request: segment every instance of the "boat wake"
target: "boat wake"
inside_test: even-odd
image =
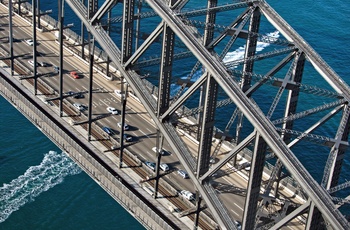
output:
[[[228,52],[223,60],[224,63],[239,60],[244,58],[245,46],[246,45],[244,45],[231,52]],[[278,30],[273,32],[267,33],[265,37],[272,42],[279,38],[280,35]],[[270,43],[261,42],[257,42],[256,52],[260,52],[270,45]],[[181,86],[173,84],[171,86],[171,96],[173,96],[180,90]],[[196,81],[201,75],[202,74],[202,70],[197,70],[199,71],[195,72],[191,79],[192,81]],[[187,79],[187,76],[183,76],[182,79]]]
[[[226,62],[230,62],[242,59],[244,58],[245,45],[236,49],[235,51],[227,53],[227,54],[223,60],[226,64]],[[266,34],[266,39],[270,40],[272,42],[278,39],[280,35],[279,32],[280,31],[275,31]],[[256,52],[260,52],[270,45],[270,43],[261,42],[257,42]]]
[[[24,174],[13,180],[8,184],[4,184],[0,189],[0,223],[5,221],[11,214],[27,203],[34,201],[34,198],[58,184],[62,183],[65,177],[69,175],[74,175],[80,173],[81,169],[70,159],[63,153],[58,153],[54,151],[51,151],[45,155],[40,165],[30,167]]]

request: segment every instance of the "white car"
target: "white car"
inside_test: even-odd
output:
[[[34,66],[34,61],[33,60],[29,60],[28,63],[32,66]],[[38,65],[39,64],[35,65],[38,66]]]
[[[118,89],[114,90],[115,94],[119,97],[123,96],[122,95],[122,94],[121,90],[116,90]]]
[[[46,62],[38,62],[39,66],[43,67],[47,67],[51,65],[50,64]]]
[[[82,111],[86,110],[86,106],[83,105],[78,103],[75,103],[72,105],[80,111]]]
[[[107,111],[111,113],[112,114],[118,115],[118,110],[116,108],[112,107],[107,107]]]
[[[159,169],[161,169],[165,172],[169,170],[170,169],[168,165],[165,163],[161,163],[159,167],[161,168]]]
[[[180,190],[180,195],[187,199],[188,200],[194,200],[194,196],[191,192],[186,190],[182,190],[181,192]]]
[[[31,39],[26,40],[24,41],[28,44],[26,45],[33,46],[34,45],[34,41]]]
[[[124,124],[124,130],[129,130],[129,125],[125,123]],[[121,123],[117,123],[118,127],[121,128]]]
[[[182,178],[187,179],[189,178],[189,176],[187,172],[183,170],[179,169],[177,172]]]
[[[127,142],[132,142],[133,141],[133,137],[131,135],[125,134],[124,135],[123,139]]]
[[[163,155],[167,152],[163,149],[162,149],[158,152],[162,155]],[[153,152],[157,153],[157,147],[153,147],[152,150]]]

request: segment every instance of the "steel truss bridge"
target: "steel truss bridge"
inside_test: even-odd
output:
[[[124,93],[130,87],[142,103],[158,129],[157,145],[160,150],[166,140],[187,172],[196,190],[196,215],[200,215],[204,203],[220,229],[237,229],[236,221],[230,215],[226,204],[221,201],[219,188],[214,188],[215,174],[227,164],[237,165],[237,156],[244,148],[251,151],[249,164],[250,170],[243,214],[241,221],[243,229],[267,228],[278,229],[298,218],[305,218],[305,229],[331,228],[336,229],[350,229],[349,222],[339,210],[339,202],[346,203],[348,199],[333,196],[337,191],[347,188],[350,183],[341,183],[342,165],[348,145],[349,133],[349,105],[350,95],[349,86],[332,70],[303,38],[295,31],[264,0],[242,1],[229,1],[220,4],[218,0],[196,1],[195,7],[190,0],[108,0],[104,1],[92,0],[59,0],[59,38],[62,44],[64,25],[64,7],[68,4],[89,33],[81,36],[86,38],[77,45],[83,49],[89,46],[92,55],[96,44],[108,55],[108,62],[115,65],[127,83],[121,86]],[[276,203],[280,199],[283,180],[288,177],[294,179],[296,187],[304,202],[294,203],[287,201],[278,209]],[[325,160],[318,168],[324,168],[322,180],[313,178],[298,158],[301,153],[316,156],[323,155]],[[192,129],[199,143],[197,152],[194,156],[176,131],[178,127]],[[217,158],[220,146],[229,141],[232,147],[216,164],[211,164],[211,158]],[[153,96],[144,83],[145,75],[157,86],[157,98]],[[263,172],[267,163],[274,165],[268,179],[263,180]],[[234,60],[228,57],[241,46],[243,54]],[[156,187],[158,183],[161,154],[157,154]],[[189,116],[195,117],[195,124],[189,125],[182,121]],[[258,44],[265,44],[267,48],[260,52]],[[123,92],[123,107],[128,102]],[[214,138],[218,144],[214,148],[212,144]],[[216,128],[225,123],[223,130]],[[175,94],[173,84],[178,84]],[[333,124],[338,124],[337,130]]]

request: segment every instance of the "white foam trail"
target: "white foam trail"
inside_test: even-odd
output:
[[[232,52],[228,52],[223,60],[223,62],[229,62],[241,59],[244,59],[245,45],[238,48]],[[270,45],[270,43],[261,42],[257,42],[256,52],[260,52]],[[265,34],[268,38],[267,39],[273,40],[274,38],[276,39],[280,36],[279,31],[275,31],[273,32]],[[181,86],[173,84],[171,86],[171,96],[173,96],[180,90]],[[194,75],[192,78],[192,81],[196,81],[201,75],[202,71],[198,70]],[[185,79],[188,77],[186,76],[180,78]]]
[[[245,44],[244,46],[237,48],[235,51],[227,53],[227,54],[223,60],[225,62],[229,62],[238,60],[244,58]],[[261,42],[257,42],[256,52],[259,52],[263,50],[271,44],[269,43]],[[266,36],[269,37],[270,40],[275,38],[276,39],[280,36],[279,31],[274,31],[276,32],[267,33]]]
[[[78,174],[82,170],[70,159],[63,153],[58,153],[54,151],[51,151],[45,155],[40,165],[30,167],[24,174],[13,180],[8,184],[4,184],[0,189],[0,223],[5,221],[13,212],[19,210],[19,208],[29,202],[34,201],[34,198],[58,184],[62,182],[65,176]]]

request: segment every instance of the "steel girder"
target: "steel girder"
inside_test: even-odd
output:
[[[319,186],[304,168],[281,138],[270,121],[266,119],[264,115],[245,95],[235,81],[233,81],[223,64],[210,54],[210,53],[193,34],[186,30],[186,26],[172,11],[164,2],[157,0],[145,0],[162,19],[183,42],[201,63],[209,74],[220,86],[242,112],[255,128],[260,138],[267,144],[297,181],[315,205],[322,213],[333,227],[340,229],[344,229],[348,227],[348,223],[337,210],[332,210],[333,204],[329,196],[324,189]],[[67,2],[95,37],[101,46],[107,53],[118,68],[121,73],[127,80],[130,85],[178,157],[181,163],[189,173],[196,188],[207,205],[220,226],[224,228],[229,228],[232,224],[223,217],[217,210],[221,208],[220,203],[216,203],[217,197],[211,197],[208,192],[209,187],[197,179],[194,173],[195,162],[191,159],[189,151],[178,136],[173,126],[165,121],[159,120],[154,112],[157,106],[154,100],[150,94],[142,85],[134,72],[126,70],[121,62],[121,53],[112,41],[101,28],[97,27],[91,25],[86,17],[86,9],[82,4],[74,0],[67,0]],[[255,1],[248,1],[259,7],[279,30],[288,38],[293,41],[302,49],[325,78],[334,88],[339,93],[343,95],[346,99],[350,98],[348,94],[348,87],[330,68],[328,69],[317,59],[318,55],[309,47],[304,45],[302,39],[296,35],[293,31],[286,27],[286,23],[282,20],[270,17],[274,13],[265,2]]]

